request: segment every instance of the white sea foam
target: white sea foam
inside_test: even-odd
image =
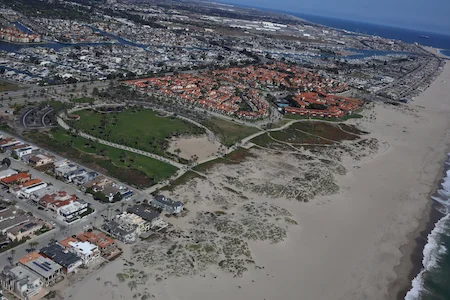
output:
[[[450,215],[446,215],[436,223],[434,228],[427,238],[427,243],[424,248],[423,253],[423,258],[422,262],[423,268],[419,274],[413,279],[412,283],[412,287],[405,297],[405,300],[413,300],[420,299],[420,295],[424,288],[423,283],[423,279],[424,273],[431,270],[436,267],[439,259],[442,255],[447,253],[447,249],[442,245],[440,245],[440,239],[443,234],[448,235],[449,227],[447,223],[450,219]]]

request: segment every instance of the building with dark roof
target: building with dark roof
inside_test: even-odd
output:
[[[162,209],[167,212],[172,214],[176,214],[180,213],[183,209],[183,203],[179,201],[174,201],[162,195],[157,195],[152,199],[151,204],[154,207]]]
[[[130,243],[134,243],[136,240],[136,227],[131,224],[127,224],[122,222],[119,222],[113,219],[106,223],[102,226],[102,229],[107,232],[120,241],[127,244]]]
[[[56,243],[54,243],[44,247],[40,249],[40,253],[41,255],[50,259],[63,267],[63,269],[66,273],[70,273],[76,270],[80,266],[82,265],[82,259],[77,255],[65,249],[60,245]]]
[[[132,213],[140,217],[146,221],[152,223],[155,219],[159,217],[159,212],[156,212],[142,205],[135,205],[127,209],[128,214],[129,213]]]

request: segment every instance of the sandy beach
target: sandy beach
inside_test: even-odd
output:
[[[88,275],[65,290],[64,297],[71,300],[94,299],[100,300],[121,299],[187,299],[306,300],[329,299],[343,300],[356,299],[395,299],[398,291],[405,288],[406,280],[396,281],[397,276],[404,278],[411,268],[407,258],[400,264],[406,245],[415,246],[410,240],[429,214],[430,192],[441,175],[439,171],[446,157],[450,139],[450,64],[446,64],[443,72],[425,92],[408,105],[370,104],[364,112],[365,118],[350,121],[359,128],[370,133],[359,140],[366,142],[362,148],[354,140],[343,143],[340,151],[334,151],[332,147],[312,148],[289,145],[275,150],[252,147],[248,160],[238,164],[217,166],[205,171],[205,178],[197,178],[167,194],[186,203],[189,213],[183,218],[166,220],[174,225],[174,232],[159,240],[142,242],[138,245],[124,247],[125,252],[123,257]],[[328,190],[319,189],[326,184]]]

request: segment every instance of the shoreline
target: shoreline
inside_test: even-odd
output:
[[[444,55],[441,51],[443,50],[447,50],[448,49],[437,48],[429,46],[420,45],[421,48],[430,53],[433,54],[438,57],[441,58],[445,59],[450,60],[450,56],[448,56]]]
[[[444,50],[450,51],[450,50],[444,49],[437,49],[436,51],[438,55],[442,58],[446,59],[450,59],[450,56],[448,56],[442,53],[441,51]]]
[[[412,281],[421,271],[423,267],[422,261],[423,259],[423,250],[428,241],[428,236],[432,231],[434,229],[435,225],[444,215],[436,209],[437,205],[431,198],[437,191],[446,171],[445,162],[445,158],[438,173],[437,173],[435,182],[427,197],[428,201],[419,225],[415,230],[407,235],[408,242],[399,248],[402,256],[399,264],[394,267],[394,271],[397,277],[389,284],[388,291],[389,299],[403,300],[408,292],[412,287]]]
[[[425,246],[428,242],[428,236],[435,227],[435,223],[445,216],[437,210],[438,205],[431,197],[436,194],[444,177],[446,176],[446,171],[450,169],[445,163],[448,159],[448,153],[450,153],[450,144],[446,143],[445,151],[441,154],[440,165],[432,185],[430,185],[430,190],[426,196],[427,203],[421,216],[418,220],[419,224],[415,230],[407,234],[407,243],[403,244],[399,249],[402,254],[399,262],[394,268],[395,277],[388,285],[388,298],[391,299],[403,300],[412,287],[412,281],[420,273],[423,268],[423,253]],[[442,57],[439,53],[439,49],[428,47],[422,47],[427,51],[437,56]],[[442,80],[442,73],[434,81]],[[444,139],[450,129],[449,127],[443,137]],[[450,66],[446,64],[445,68]]]

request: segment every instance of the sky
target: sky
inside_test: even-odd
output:
[[[438,32],[450,35],[450,0],[222,0],[218,1],[221,2],[273,9],[289,12],[293,12],[318,15],[364,22],[416,29],[433,32]]]

